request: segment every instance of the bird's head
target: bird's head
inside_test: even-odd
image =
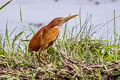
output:
[[[58,17],[52,20],[48,25],[52,27],[61,26],[66,22],[76,17],[77,16],[79,15],[71,15],[73,16],[65,17]]]

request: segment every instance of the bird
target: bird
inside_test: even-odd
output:
[[[68,21],[76,17],[77,15],[78,17],[77,13],[76,15],[74,15],[66,17],[58,17],[54,19],[47,25],[38,30],[33,36],[29,43],[28,50],[30,52],[34,51],[39,53],[36,54],[38,54],[38,58],[42,58],[41,53],[42,55],[42,51],[44,51],[44,50],[49,48],[49,47],[53,45],[53,44],[56,40],[60,32],[60,29],[63,24]]]

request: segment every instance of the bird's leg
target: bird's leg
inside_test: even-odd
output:
[[[44,60],[44,59],[41,54],[42,54],[42,49],[39,49],[37,57],[39,62],[43,63],[44,65],[48,65],[47,64]]]
[[[44,47],[40,49],[39,52],[39,56],[43,61],[44,59],[47,64],[48,62],[42,55],[42,50],[44,50]]]

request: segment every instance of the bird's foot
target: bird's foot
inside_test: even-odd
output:
[[[43,58],[44,57],[38,56],[37,55],[37,60],[39,63],[39,65],[44,67],[45,65],[47,68],[48,61]]]

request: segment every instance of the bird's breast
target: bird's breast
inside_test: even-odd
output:
[[[44,42],[47,44],[52,43],[50,42],[55,41],[58,35],[60,30],[59,27],[55,27],[53,28],[48,30],[44,32],[43,37],[41,41],[41,44],[44,44]]]

